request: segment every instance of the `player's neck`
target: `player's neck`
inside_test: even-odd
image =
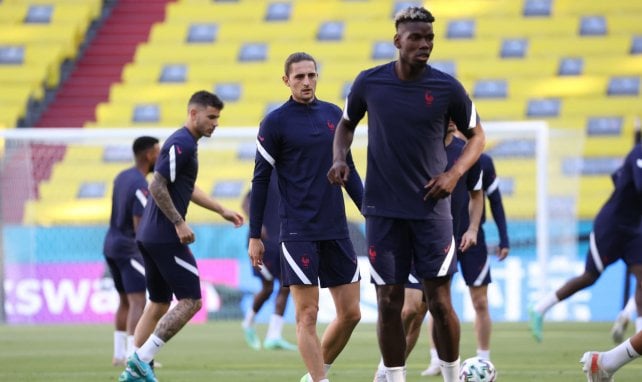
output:
[[[405,81],[410,81],[415,80],[421,77],[426,69],[425,65],[420,66],[416,66],[408,64],[408,63],[401,60],[397,60],[394,67],[396,75],[400,80]]]

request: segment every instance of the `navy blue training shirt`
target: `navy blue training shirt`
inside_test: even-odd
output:
[[[181,217],[185,219],[189,203],[191,199],[198,171],[197,148],[197,143],[195,138],[185,126],[175,132],[166,140],[161,149],[159,157],[156,162],[154,171],[163,176],[167,181],[167,187],[173,203]],[[150,198],[148,205],[145,209],[136,238],[143,242],[168,243],[180,243],[174,225],[158,207],[153,198]]]
[[[460,178],[450,196],[451,200],[451,211],[453,218],[453,233],[458,241],[468,228],[470,220],[469,215],[469,202],[470,200],[469,191],[482,190],[482,184],[481,182],[482,172],[479,161],[476,161],[474,165],[465,173]],[[451,142],[446,148],[448,162],[446,171],[450,169],[459,158],[464,148],[466,142],[454,136]]]
[[[260,125],[257,141],[257,149],[250,207],[250,237],[259,239],[262,223],[268,183],[273,168],[277,170],[279,191],[281,198],[279,210],[281,222],[280,241],[316,241],[349,238],[342,191],[340,187],[330,184],[327,178],[327,171],[332,165],[332,147],[335,128],[341,117],[341,110],[335,105],[317,99],[308,104],[299,103],[290,98],[287,102],[267,115]],[[346,158],[352,174],[346,186],[346,190],[357,207],[361,206],[363,186],[354,165],[351,155]]]
[[[139,253],[138,247],[135,242],[135,235],[133,221],[134,216],[141,217],[148,199],[149,192],[147,182],[144,175],[134,166],[119,173],[113,182],[112,203],[110,222],[108,231],[105,238],[103,252],[107,257],[114,258],[126,258]]]
[[[623,164],[616,172],[613,177],[615,188],[607,201],[597,214],[594,225],[603,227],[607,226],[611,226],[626,234],[637,235],[642,234],[642,146],[638,143],[627,155]]]
[[[489,155],[482,153],[479,159],[483,173],[482,178],[482,185],[485,195],[488,199],[492,215],[498,230],[500,248],[508,248],[510,247],[507,229],[507,222],[499,187],[499,180],[497,177],[495,168],[492,159]],[[482,225],[486,221],[485,212],[485,203],[481,221]]]
[[[449,198],[423,201],[426,191],[424,187],[433,177],[444,172],[447,162],[444,139],[449,119],[453,120],[460,131],[475,127],[479,119],[474,106],[461,84],[451,76],[427,65],[422,78],[414,81],[401,81],[394,71],[395,62],[391,62],[361,72],[354,81],[342,116],[356,124],[368,113],[368,164],[362,213],[369,215],[408,219],[451,219]]]

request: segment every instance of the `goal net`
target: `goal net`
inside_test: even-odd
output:
[[[2,228],[0,262],[0,276],[3,282],[3,318],[12,323],[111,322],[118,300],[102,256],[102,246],[109,219],[112,181],[116,174],[133,164],[131,145],[136,137],[146,134],[164,140],[174,129],[132,128],[128,129],[15,129],[2,131],[0,210]],[[581,156],[583,134],[568,130],[550,130],[545,122],[508,122],[504,123],[486,123],[487,149],[495,163],[508,221],[511,253],[507,261],[492,263],[493,284],[489,291],[491,313],[496,320],[524,321],[526,303],[550,288],[549,276],[566,263],[574,265],[564,275],[576,272],[578,250],[577,211],[579,176],[565,164]],[[237,230],[211,212],[192,204],[186,218],[196,233],[196,241],[191,247],[199,263],[205,307],[194,320],[239,319],[260,285],[247,260],[247,225]],[[217,130],[212,138],[199,140],[199,177],[196,184],[231,209],[240,210],[242,200],[250,186],[254,162],[256,128],[223,128]],[[362,312],[364,322],[376,319],[375,291],[369,282],[363,218],[350,201],[346,205],[353,242],[360,257],[362,276]],[[466,287],[457,275],[453,286],[455,307],[465,320],[471,319],[471,308]],[[363,178],[366,171],[366,127],[358,127],[353,147],[353,155]],[[322,292],[319,321],[328,321],[335,315],[328,293]],[[488,208],[486,230],[491,252],[499,240]],[[270,312],[263,312],[259,320],[268,318]],[[286,314],[293,319],[291,306]]]

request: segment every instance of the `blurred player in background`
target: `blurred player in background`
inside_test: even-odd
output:
[[[119,295],[119,303],[115,316],[114,346],[112,364],[116,366],[125,366],[126,358],[133,352],[134,342],[134,330],[138,321],[142,314],[146,304],[144,262],[135,240],[135,234],[145,207],[149,193],[146,175],[152,172],[160,150],[158,138],[142,136],[135,139],[132,146],[135,165],[119,173],[113,181],[112,204],[109,228],[104,241],[103,253],[113,279],[115,288]]]
[[[193,94],[188,103],[188,114],[185,126],[172,134],[164,143],[154,169],[154,176],[149,188],[152,197],[144,211],[136,238],[145,262],[146,283],[150,301],[135,330],[135,345],[140,346],[128,359],[126,368],[120,376],[119,381],[157,381],[149,364],[162,347],[195,315],[202,306],[199,275],[196,261],[188,246],[195,242],[195,234],[185,220],[190,200],[202,207],[217,213],[237,227],[243,224],[243,216],[224,207],[195,185],[198,171],[197,142],[201,137],[210,137],[217,126],[223,103],[217,96],[206,91],[200,91]],[[179,302],[170,310],[173,294]]]
[[[466,251],[459,251],[458,257],[465,283],[468,287],[475,312],[475,331],[477,339],[477,345],[476,356],[490,361],[490,339],[492,328],[491,318],[489,312],[487,292],[488,285],[491,281],[490,270],[490,262],[483,224],[485,220],[485,206],[482,199],[482,209],[481,222],[477,231],[475,243]],[[496,252],[499,261],[503,261],[509,254],[509,243],[506,218],[499,187],[499,182],[492,159],[489,155],[482,153],[478,162],[482,170],[481,186],[484,194],[488,198],[492,215],[498,230],[499,242]],[[431,347],[431,360],[427,369],[421,373],[425,376],[436,375],[440,374],[439,361],[435,347]],[[464,228],[467,224],[468,214],[464,213],[461,218]]]
[[[249,252],[254,267],[263,265],[264,247],[261,236],[269,180],[273,169],[277,172],[280,196],[282,285],[289,286],[295,305],[299,351],[308,371],[301,381],[327,381],[327,373],[331,365],[346,345],[360,318],[360,276],[356,255],[349,237],[342,190],[328,183],[326,173],[332,162],[332,145],[336,122],[341,119],[341,110],[337,106],[317,99],[315,95],[318,76],[316,61],[308,53],[292,53],[286,60],[283,81],[290,88],[291,96],[287,102],[267,115],[261,123],[257,139],[257,149],[250,207],[250,229]],[[319,281],[321,287],[328,287],[336,308],[336,318],[328,325],[320,343],[316,330],[317,315],[319,308]],[[357,172],[345,189],[357,207],[361,207],[363,186]],[[351,156],[348,156],[348,166],[355,171]]]
[[[642,317],[638,316],[637,305],[635,299],[635,294],[626,300],[627,301],[623,309],[618,314],[613,324],[611,331],[612,338],[614,342],[619,344],[623,341],[625,333],[631,318],[635,318],[635,331],[638,332],[642,330]],[[639,145],[642,140],[642,128],[640,118],[636,116],[634,122],[634,145]],[[625,271],[625,286],[624,290],[625,296],[628,296],[630,292],[630,271],[627,267]]]
[[[642,353],[642,332],[638,332],[623,343],[607,351],[603,352],[590,351],[585,353],[580,360],[588,382],[610,382],[614,381],[613,376],[620,368],[635,359],[639,358]]]
[[[404,302],[404,291],[412,262],[422,281],[429,309],[435,319],[435,336],[445,382],[458,380],[460,324],[451,302],[450,283],[457,266],[449,196],[460,178],[477,160],[484,146],[485,137],[474,106],[461,84],[454,78],[427,65],[434,44],[433,15],[423,7],[409,7],[396,14],[394,43],[398,51],[398,60],[360,72],[354,81],[334,141],[334,163],[328,174],[331,183],[342,184],[350,179],[350,170],[346,158],[358,122],[368,113],[368,129],[367,180],[362,211],[365,216],[372,280],[376,286],[378,309],[377,332],[387,380],[391,382],[405,381],[405,365],[406,343],[401,313]],[[457,162],[445,173],[447,161],[444,138],[450,118],[469,140]]]
[[[483,194],[481,188],[481,167],[477,161],[459,180],[451,195],[451,213],[453,217],[453,230],[456,234],[456,242],[459,252],[465,252],[475,243],[483,208]],[[406,338],[406,360],[412,351],[419,337],[423,322],[428,310],[423,291],[423,287],[412,265],[408,281],[405,286],[404,304],[401,312],[403,325]],[[456,136],[457,126],[451,122],[448,127],[444,143],[446,147],[448,162],[446,170],[450,169],[459,157],[466,142]],[[386,382],[385,368],[382,360],[375,375],[374,382]],[[439,360],[434,348],[437,369],[436,375],[440,374]],[[432,324],[428,327],[430,339],[432,336]],[[460,224],[465,218],[465,225]]]
[[[261,236],[265,249],[262,266],[253,268],[254,275],[261,280],[261,290],[255,294],[252,305],[246,312],[242,325],[246,342],[253,350],[260,350],[261,343],[256,333],[254,322],[255,317],[265,303],[271,297],[276,279],[280,278],[281,272],[281,267],[279,245],[279,238],[280,222],[278,209],[280,199],[276,174],[275,170],[270,178],[267,194],[267,198],[263,215],[263,224]],[[274,312],[271,317],[263,347],[269,349],[297,350],[296,346],[282,338],[283,318],[289,295],[289,289],[281,286],[279,281],[279,286],[275,301]],[[251,190],[243,200],[243,209],[249,219],[249,210]]]
[[[555,305],[571,296],[577,292],[594,284],[607,266],[622,258],[628,268],[636,277],[635,297],[639,316],[642,305],[642,255],[642,226],[642,146],[638,144],[629,153],[626,157],[623,164],[612,176],[615,187],[610,197],[597,214],[590,237],[590,243],[584,273],[569,280],[561,287],[545,296],[529,309],[530,321],[530,328],[536,341],[542,341],[542,327],[544,314]]]

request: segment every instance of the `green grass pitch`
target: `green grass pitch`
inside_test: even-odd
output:
[[[116,381],[121,369],[111,367],[112,329],[107,325],[11,326],[0,326],[0,381]],[[254,351],[245,346],[238,321],[220,321],[201,325],[187,325],[159,354],[158,359],[164,366],[156,372],[160,381],[219,381],[223,382],[298,381],[304,373],[304,367],[297,352],[271,351]],[[590,349],[603,350],[612,347],[608,323],[545,323],[544,342],[537,345],[531,338],[525,323],[499,323],[494,326],[492,346],[492,359],[499,372],[498,381],[515,382],[537,381],[558,382],[586,381],[578,361],[583,352]],[[379,359],[374,324],[360,324],[347,347],[328,374],[332,382],[371,381]],[[424,333],[408,362],[408,381],[441,381],[440,377],[422,377],[418,374],[427,366],[427,341]],[[639,382],[642,378],[642,358],[624,367],[617,375],[617,382]],[[461,359],[474,355],[475,345],[472,325],[466,322],[462,326]],[[285,336],[294,342],[294,325],[286,325]],[[259,326],[260,335],[265,332],[265,326]]]

